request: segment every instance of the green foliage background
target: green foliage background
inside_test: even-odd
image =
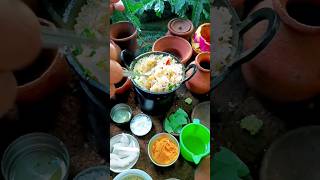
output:
[[[123,0],[124,5],[126,9],[125,12],[114,12],[112,19],[113,22],[128,20],[134,24],[139,31],[143,28],[142,24],[139,18],[141,16],[146,12],[154,11],[154,12],[157,17],[161,17],[165,10],[165,8],[169,6],[171,12],[182,18],[186,18],[191,19],[195,27],[199,26],[202,21],[209,21],[210,15],[210,11],[209,0]]]

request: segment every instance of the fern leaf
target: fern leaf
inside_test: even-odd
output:
[[[200,21],[201,14],[203,10],[204,5],[203,7],[203,5],[205,0],[198,0],[200,1],[196,1],[195,4],[193,4],[192,20],[192,23],[193,21],[195,27],[197,27],[199,25]]]

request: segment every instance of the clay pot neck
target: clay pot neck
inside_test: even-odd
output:
[[[201,53],[196,56],[195,63],[198,69],[199,70],[205,73],[210,73],[210,53]]]
[[[320,1],[314,0],[272,0],[274,9],[279,15],[282,21],[288,26],[297,31],[299,31],[305,33],[309,33],[313,34],[318,33],[320,34],[320,20],[317,20],[318,16],[316,15],[320,15]],[[315,12],[310,12],[313,11]]]

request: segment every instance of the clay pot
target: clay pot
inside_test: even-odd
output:
[[[114,42],[111,40],[110,41],[110,58],[118,62],[119,63],[121,63],[120,56],[121,50],[119,46]]]
[[[242,66],[242,71],[247,84],[253,89],[272,100],[278,102],[289,102],[305,100],[317,95],[320,93],[320,51],[318,50],[320,45],[320,26],[311,26],[298,21],[288,14],[287,5],[293,2],[300,2],[300,7],[309,2],[316,7],[320,7],[318,1],[276,0],[266,0],[256,6],[253,11],[265,7],[272,7],[279,15],[281,19],[281,22],[279,30],[269,45],[258,55],[251,61]],[[260,36],[265,30],[266,24],[260,23],[249,31],[245,37],[245,46],[249,47],[254,45]],[[316,18],[306,18],[307,21],[318,19]],[[303,14],[296,14],[299,18],[303,18]]]
[[[197,29],[192,39],[192,47],[194,51],[195,54],[198,54],[202,52],[210,52],[210,31],[211,31],[210,27],[211,27],[210,23],[206,23],[201,25],[197,28]]]
[[[175,18],[171,20],[170,20],[168,24],[168,31],[167,35],[172,35],[181,37],[189,41],[193,33],[194,29],[193,23],[190,20],[186,19]]]
[[[30,103],[38,101],[49,95],[67,82],[71,76],[68,66],[63,54],[59,53],[57,49],[43,49],[37,59],[29,66],[21,70],[13,72],[16,78],[18,83],[17,102],[20,103]],[[46,26],[55,27],[54,24],[46,20],[38,18],[41,24]]]
[[[110,38],[123,50],[127,49],[133,52],[137,49],[137,37],[138,33],[137,30],[132,23],[128,22],[124,21],[126,22],[119,22],[111,25],[110,30]]]
[[[165,52],[169,53],[175,56],[179,59],[180,59],[181,63],[186,64],[190,59],[192,55],[192,48],[189,42],[183,38],[176,36],[165,36],[156,40],[153,45],[152,50],[152,51],[156,51]]]
[[[205,94],[209,92],[210,90],[210,54],[209,52],[205,52],[197,55],[194,62],[191,62],[197,65],[198,70],[194,76],[188,81],[186,83],[186,87],[192,92],[196,94]],[[191,73],[188,70],[187,74]]]
[[[23,2],[31,9],[33,9],[31,10],[37,14],[38,12],[39,14],[40,8],[40,1],[38,0],[22,0],[22,2]]]
[[[131,89],[132,85],[131,80],[129,78],[125,77],[123,77],[123,78],[119,83],[115,84],[116,89],[115,94],[117,95],[121,95],[125,93]]]

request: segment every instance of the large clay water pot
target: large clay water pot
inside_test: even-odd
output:
[[[242,65],[242,72],[247,83],[250,87],[266,97],[276,102],[291,102],[305,100],[317,95],[320,93],[320,30],[320,1],[312,0],[265,0],[256,6],[253,11],[265,7],[271,7],[278,13],[281,19],[280,29],[268,46],[258,55],[251,61]],[[263,32],[265,31],[266,23],[260,23],[249,31],[245,37],[245,46],[249,47],[253,46]]]

